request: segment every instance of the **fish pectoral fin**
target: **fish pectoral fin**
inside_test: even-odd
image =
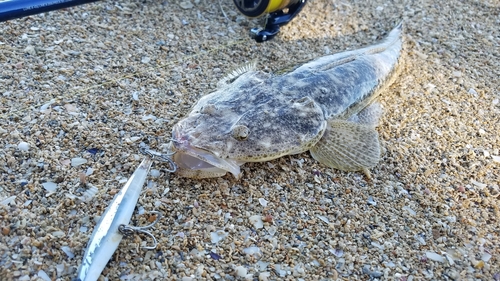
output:
[[[318,143],[310,149],[312,157],[321,163],[333,168],[345,171],[354,171],[365,170],[373,167],[379,162],[381,151],[377,131],[371,126],[343,120],[332,120],[328,122],[328,128]]]

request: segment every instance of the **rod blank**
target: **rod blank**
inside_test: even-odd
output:
[[[46,12],[65,8],[74,6],[99,1],[97,0],[33,0],[29,1],[23,0],[7,0],[5,1],[0,1],[0,22]]]

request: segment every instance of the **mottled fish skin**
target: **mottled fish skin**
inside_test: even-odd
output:
[[[228,159],[239,165],[246,162],[266,161],[283,156],[307,151],[321,139],[326,129],[328,120],[337,119],[345,120],[361,111],[375,100],[383,88],[389,84],[396,71],[402,49],[402,27],[400,23],[382,43],[364,48],[322,57],[301,66],[288,74],[276,76],[259,71],[250,71],[243,74],[232,82],[224,85],[216,91],[201,98],[194,106],[191,113],[173,127],[173,148],[178,154],[187,153],[193,156],[190,150],[195,148],[211,154],[220,159]],[[190,172],[184,176],[197,177]],[[187,168],[180,163],[180,171]]]

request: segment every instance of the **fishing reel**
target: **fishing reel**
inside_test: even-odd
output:
[[[263,42],[271,39],[276,36],[280,29],[280,27],[288,23],[301,11],[307,0],[233,0],[238,10],[244,15],[248,17],[258,17],[267,14],[266,22],[264,28],[255,28],[251,29],[250,34],[257,42]]]

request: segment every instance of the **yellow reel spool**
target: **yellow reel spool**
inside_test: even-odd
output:
[[[274,12],[278,10],[281,10],[285,8],[290,4],[292,4],[289,2],[295,2],[297,1],[285,0],[270,0],[268,6],[267,10],[266,8],[266,13],[269,13]]]
[[[265,14],[274,12],[285,8],[289,6],[298,2],[298,0],[233,0],[236,6],[240,12],[246,16],[251,17],[257,17]]]

